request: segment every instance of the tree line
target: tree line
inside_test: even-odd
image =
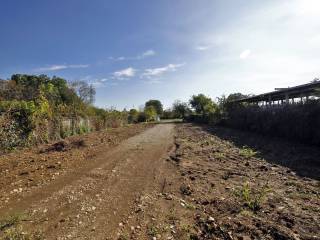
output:
[[[129,112],[129,122],[135,122],[154,121],[158,117],[164,119],[183,119],[187,121],[194,121],[206,123],[211,123],[220,121],[227,117],[228,113],[234,108],[240,107],[240,105],[246,105],[244,104],[235,103],[234,101],[248,96],[240,93],[236,93],[226,96],[222,96],[215,101],[209,97],[203,94],[192,95],[190,99],[186,102],[179,100],[174,101],[174,102],[170,108],[164,110],[162,103],[158,100],[150,100],[146,102],[142,112],[132,108]]]

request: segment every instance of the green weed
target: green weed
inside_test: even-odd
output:
[[[242,188],[237,191],[236,194],[241,200],[244,204],[244,206],[255,212],[261,209],[261,206],[266,197],[267,193],[271,190],[270,189],[266,183],[261,189],[252,189],[247,181],[242,187]]]
[[[253,149],[246,147],[242,147],[244,148],[240,149],[240,155],[246,158],[248,158],[255,157],[258,153],[258,152],[253,150]]]

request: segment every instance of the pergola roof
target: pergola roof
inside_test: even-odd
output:
[[[296,86],[292,87],[285,88],[278,90],[246,98],[240,99],[241,100],[236,100],[236,102],[251,102],[269,101],[273,101],[284,100],[288,98],[297,98],[316,95],[314,94],[319,93],[320,93],[320,81],[315,81],[310,83]]]

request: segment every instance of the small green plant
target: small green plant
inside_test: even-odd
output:
[[[244,148],[240,149],[240,155],[246,158],[248,158],[255,157],[258,153],[258,152],[253,150],[253,149],[246,147],[242,147]]]
[[[159,229],[155,226],[151,225],[152,226],[149,226],[147,230],[147,234],[152,237],[154,237],[159,233]]]
[[[127,235],[121,234],[118,239],[119,240],[128,240],[129,238]]]
[[[261,209],[261,206],[267,194],[270,190],[268,184],[266,184],[260,189],[255,189],[255,190],[250,187],[249,182],[246,182],[239,191],[236,192],[236,195],[244,202],[244,206],[255,212]]]
[[[214,158],[219,159],[220,160],[225,158],[225,154],[220,152],[215,152],[214,154]]]
[[[81,125],[79,129],[78,135],[79,133],[81,135],[89,132],[89,128],[87,126]]]

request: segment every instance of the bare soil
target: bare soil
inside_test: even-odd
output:
[[[222,128],[212,128],[188,124],[168,124],[153,125],[135,125],[71,138],[64,141],[19,151],[0,157],[0,239],[171,239],[320,239],[320,195],[319,168],[320,150],[316,148]]]

